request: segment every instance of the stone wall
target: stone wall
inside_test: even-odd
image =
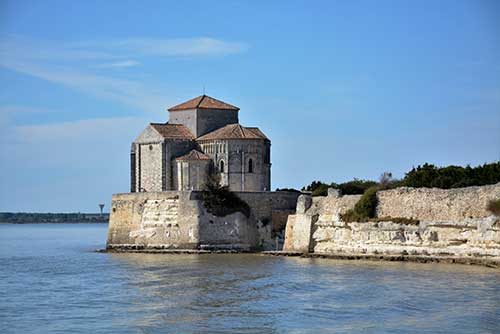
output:
[[[182,140],[170,139],[165,141],[164,148],[165,146],[164,163],[165,168],[163,172],[165,181],[164,186],[162,190],[178,190],[178,180],[176,158],[186,154],[192,149],[195,148],[195,144],[191,141],[187,140]]]
[[[500,199],[500,184],[480,187],[472,187],[448,190],[400,188],[376,193],[379,201],[377,213],[379,218],[388,217],[378,222],[358,222],[348,223],[341,220],[340,215],[355,205],[361,196],[341,196],[330,190],[328,196],[309,199],[305,197],[299,198],[296,214],[288,217],[284,251],[291,251],[321,253],[376,254],[444,255],[465,257],[478,256],[500,257],[500,218],[492,215],[485,209],[489,199]],[[390,218],[403,217],[417,219],[421,222],[414,224]]]
[[[271,166],[270,161],[270,143],[263,140],[251,140],[247,139],[243,140],[231,139],[233,140],[216,140],[204,141],[199,143],[202,151],[208,155],[213,159],[216,169],[220,174],[222,185],[228,185],[232,191],[243,191],[260,192],[270,190],[270,170]],[[221,162],[223,163],[225,169],[221,170]],[[253,163],[250,171],[250,159]]]
[[[207,109],[198,109],[197,114],[197,131],[195,136],[198,137],[222,127],[230,124],[234,124],[239,122],[238,117],[238,110],[229,110]]]
[[[163,169],[162,159],[163,153],[163,143],[151,143],[149,144],[137,144],[138,149],[139,181],[140,191],[148,191],[152,192],[157,191],[162,191],[163,187],[162,173]]]
[[[107,248],[137,245],[146,247],[159,246],[167,248],[194,248],[198,243],[198,229],[197,220],[200,210],[197,201],[190,201],[190,192],[149,192],[118,194],[113,195],[110,216],[108,231]]]
[[[148,191],[162,191],[162,160],[163,150],[162,145],[163,139],[159,133],[153,129],[150,124],[135,140],[132,145],[133,158],[134,166],[132,173],[134,173],[135,177],[131,177],[135,186],[133,190],[139,192],[145,189]]]
[[[235,191],[263,191],[270,190],[270,163],[265,161],[265,156],[269,143],[263,140],[250,140],[233,140],[229,141],[228,154],[229,159],[228,172],[228,183],[231,189]],[[252,160],[252,170],[250,170],[250,160]]]
[[[298,194],[285,192],[241,193],[236,194],[248,203],[251,209],[251,216],[247,217],[240,213],[234,213],[225,217],[217,217],[207,212],[202,203],[200,192],[180,191],[168,191],[164,192],[153,192],[118,194],[113,195],[108,232],[107,247],[111,249],[118,248],[205,249],[209,248],[246,250],[255,249],[273,249],[274,242],[272,230],[273,219],[286,219],[285,213],[294,213],[295,204]]]
[[[169,112],[169,119],[168,124],[181,124],[188,128],[192,134],[196,137],[198,137],[197,132],[197,109],[192,109],[190,110],[183,110],[173,111]]]
[[[169,124],[182,124],[188,128],[195,137],[199,137],[214,130],[229,124],[238,123],[238,111],[236,110],[201,109],[193,109],[189,110],[178,110],[169,112]]]
[[[203,190],[207,181],[209,177],[210,169],[212,162],[211,160],[177,160],[176,163],[177,166],[176,170],[177,176],[177,180],[178,184],[176,189],[184,191],[193,190],[199,191]]]
[[[500,198],[500,184],[495,185],[479,186],[446,190],[434,188],[410,188],[404,187],[391,190],[381,191],[377,193],[379,204],[377,208],[377,217],[399,217],[414,218],[427,221],[458,221],[475,217],[485,217],[489,215],[486,207],[489,200]]]

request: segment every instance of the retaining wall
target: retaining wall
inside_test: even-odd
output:
[[[361,196],[340,196],[331,190],[328,197],[313,198],[309,201],[305,195],[299,197],[296,214],[288,217],[284,250],[298,252],[368,254],[395,254],[500,257],[500,218],[492,215],[485,209],[489,200],[500,198],[500,184],[447,190],[425,188],[421,189],[401,188],[378,192],[377,217],[387,217],[387,221],[371,222],[356,222],[348,223],[341,220],[340,215],[355,205]],[[390,218],[401,217],[419,219],[419,224],[400,223]]]
[[[108,232],[107,249],[124,249],[149,248],[172,249],[231,249],[240,250],[263,249],[274,249],[273,224],[280,223],[275,220],[283,220],[282,225],[286,221],[288,214],[295,212],[296,200],[299,194],[285,192],[235,193],[241,198],[248,203],[251,209],[250,218],[238,212],[222,217],[217,217],[206,211],[201,198],[201,192],[191,191],[167,191],[163,192],[150,192],[117,194],[113,194]]]

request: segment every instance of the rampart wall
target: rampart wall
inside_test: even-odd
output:
[[[141,249],[145,248],[162,249],[233,249],[238,250],[271,249],[275,243],[273,239],[273,224],[279,223],[285,224],[288,214],[295,212],[296,201],[299,194],[285,192],[235,193],[241,198],[248,203],[251,209],[250,218],[238,212],[222,217],[217,217],[208,212],[203,206],[201,192],[191,191],[166,191],[164,192],[150,192],[117,194],[113,195],[111,209],[107,243],[107,249]]]
[[[321,253],[376,254],[389,254],[430,255],[500,257],[500,218],[493,215],[486,210],[489,200],[500,198],[500,184],[447,190],[422,188],[400,188],[378,192],[377,216],[384,219],[374,222],[343,222],[340,215],[355,205],[361,196],[339,196],[335,191],[330,191],[328,196],[313,198],[303,195],[298,200],[296,214],[289,216],[286,231],[284,251],[291,251]],[[396,218],[412,218],[420,221],[417,223],[402,222]]]

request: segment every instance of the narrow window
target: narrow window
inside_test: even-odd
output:
[[[253,161],[254,160],[250,159],[248,161],[248,173],[253,173]]]
[[[223,173],[224,171],[224,161],[221,160],[220,163],[220,172]]]

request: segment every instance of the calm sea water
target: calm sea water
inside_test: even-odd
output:
[[[190,255],[104,254],[92,251],[104,247],[107,225],[0,225],[0,333],[500,333],[500,271],[475,266],[341,261],[245,255]]]

